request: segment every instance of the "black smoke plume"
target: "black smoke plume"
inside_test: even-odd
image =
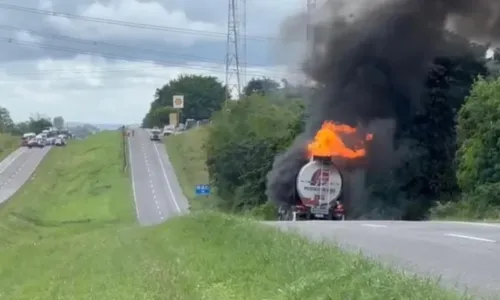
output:
[[[500,0],[392,0],[364,1],[329,1],[320,10],[319,22],[313,26],[314,40],[310,56],[305,60],[304,67],[306,75],[317,83],[319,95],[309,98],[308,117],[305,130],[294,142],[288,150],[276,157],[272,169],[268,175],[267,195],[270,200],[279,204],[296,204],[295,189],[296,176],[306,160],[305,147],[326,119],[357,126],[372,131],[375,137],[369,153],[369,163],[366,168],[391,168],[398,161],[397,157],[406,151],[405,145],[393,146],[395,132],[422,105],[424,83],[432,59],[443,53],[447,29],[477,42],[496,43],[500,35]],[[355,12],[343,13],[345,6],[359,4]],[[363,183],[352,177],[351,183],[356,185],[353,189],[363,189]],[[284,26],[297,27],[292,17]],[[306,19],[302,15],[297,21]]]

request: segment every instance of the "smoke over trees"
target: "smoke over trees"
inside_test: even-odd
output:
[[[341,14],[343,1],[331,1],[322,8],[322,21],[315,25],[315,36],[312,55],[305,60],[304,70],[320,87],[319,95],[310,100],[306,129],[287,151],[278,156],[268,177],[267,194],[270,200],[279,203],[296,203],[293,193],[296,176],[305,159],[305,143],[312,138],[325,120],[332,120],[373,131],[375,137],[369,153],[369,162],[364,169],[364,179],[355,188],[367,191],[360,199],[351,199],[358,217],[421,219],[432,203],[444,193],[452,193],[457,190],[453,162],[455,150],[454,118],[477,75],[486,74],[487,70],[480,56],[484,56],[486,48],[471,47],[468,41],[447,31],[451,29],[469,39],[494,42],[499,38],[498,28],[500,4],[495,1],[450,1],[394,0],[375,3],[378,5],[360,6],[354,14]]]

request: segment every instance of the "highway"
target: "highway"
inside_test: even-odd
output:
[[[159,224],[171,217],[177,216],[188,212],[189,208],[188,203],[181,189],[164,147],[163,143],[159,142],[150,141],[148,131],[141,129],[137,129],[134,136],[129,137],[129,153],[130,169],[132,176],[133,190],[137,216],[139,223],[146,226]]]
[[[417,274],[440,278],[445,286],[457,288],[462,291],[468,289],[471,294],[482,296],[500,294],[500,224],[484,223],[452,222],[440,222],[436,221],[420,222],[386,221],[340,221],[336,222],[320,221],[288,221],[284,222],[266,222],[284,230],[291,230],[314,240],[338,243],[342,247],[351,250],[361,250],[364,255],[375,258],[391,266],[400,268]]]
[[[18,149],[12,153],[1,162],[0,163],[0,203],[7,201],[32,175],[36,168],[50,149],[50,147],[30,149],[24,147]]]

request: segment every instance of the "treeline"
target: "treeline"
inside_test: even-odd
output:
[[[64,126],[64,118],[60,116],[51,119],[45,116],[38,114],[31,116],[28,120],[20,122],[14,122],[11,117],[9,110],[4,107],[0,107],[0,134],[8,134],[18,136],[31,132],[38,133],[50,127],[54,127],[62,129]]]
[[[371,198],[364,212],[366,216],[377,218],[390,218],[396,216],[405,219],[422,219],[434,215],[439,217],[486,218],[498,217],[500,202],[500,81],[497,77],[498,63],[484,59],[485,47],[466,44],[470,51],[465,51],[460,55],[437,57],[430,66],[425,86],[426,90],[424,106],[408,120],[402,120],[396,135],[396,143],[411,140],[411,154],[401,166],[385,174],[370,177],[367,183]],[[208,135],[204,149],[207,155],[206,165],[214,191],[220,200],[219,208],[231,211],[245,211],[252,209],[270,208],[266,194],[266,175],[270,170],[275,156],[287,148],[298,133],[302,131],[307,112],[305,99],[314,99],[315,90],[265,78],[251,80],[244,90],[246,96],[238,101],[233,101],[224,106],[225,87],[213,77],[191,75],[181,77],[158,89],[150,111],[143,121],[145,125],[163,125],[168,123],[168,114],[161,113],[172,111],[171,103],[173,94],[184,94],[186,98],[184,118],[210,118],[213,123],[207,126]]]

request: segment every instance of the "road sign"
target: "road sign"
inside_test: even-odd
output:
[[[171,126],[175,126],[175,128],[178,124],[178,114],[176,113],[170,113],[169,116],[169,123]]]
[[[183,109],[184,107],[184,96],[182,95],[174,95],[173,98],[173,108],[179,109]]]
[[[196,185],[196,187],[195,191],[197,196],[206,196],[210,195],[211,191],[210,185],[206,184],[198,184],[200,185]]]

